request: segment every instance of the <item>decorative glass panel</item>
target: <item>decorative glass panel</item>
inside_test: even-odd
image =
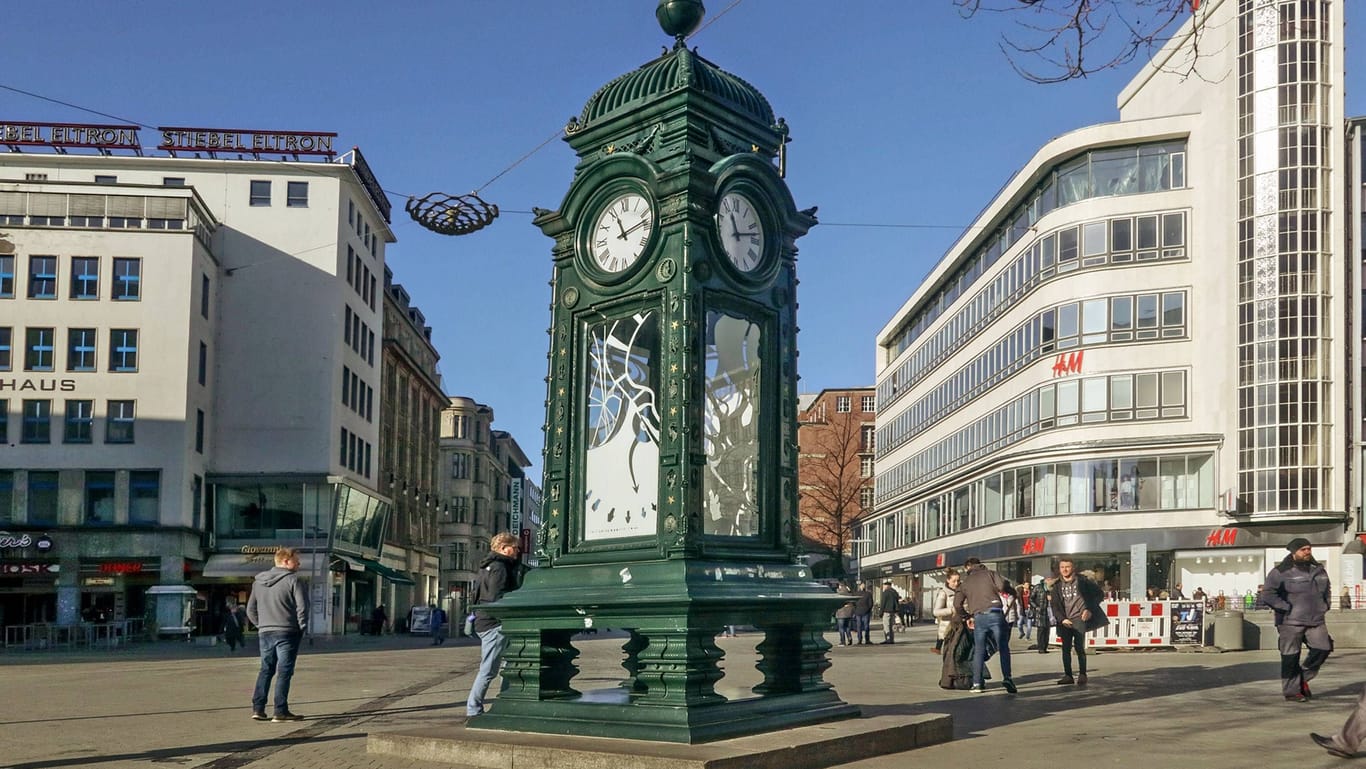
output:
[[[705,355],[705,379],[704,447],[707,463],[703,486],[703,533],[711,535],[740,536],[758,536],[760,528],[758,501],[761,348],[760,326],[748,320],[712,311],[708,313]]]
[[[627,318],[606,321],[589,328],[587,373],[587,409],[583,539],[588,540],[655,535],[658,497],[659,433],[657,357],[659,353],[658,317],[656,311],[644,311]]]

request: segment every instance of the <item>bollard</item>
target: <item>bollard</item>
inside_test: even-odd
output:
[[[1214,633],[1213,645],[1225,651],[1239,651],[1244,650],[1243,633],[1243,612],[1235,610],[1219,610],[1214,613],[1213,628]]]

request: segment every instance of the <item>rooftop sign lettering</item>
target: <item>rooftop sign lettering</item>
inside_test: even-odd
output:
[[[212,155],[217,152],[242,152],[254,154],[264,153],[283,155],[316,155],[333,156],[335,133],[177,127],[159,127],[161,141],[157,148],[173,155],[177,152],[206,152]]]
[[[37,146],[55,149],[60,153],[69,148],[85,148],[96,149],[105,154],[114,149],[128,150],[141,155],[141,149],[137,126],[120,125],[13,122],[0,122],[0,143],[15,151],[24,146]]]

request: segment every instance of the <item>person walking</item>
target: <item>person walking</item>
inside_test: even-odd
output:
[[[481,642],[481,656],[479,669],[467,699],[466,717],[474,717],[483,713],[485,697],[493,679],[499,672],[502,658],[509,641],[502,631],[500,622],[478,606],[497,601],[507,593],[518,589],[521,585],[523,570],[519,557],[520,539],[509,532],[500,532],[491,538],[490,551],[479,564],[476,584],[471,597],[474,614],[474,629]]]
[[[223,632],[224,640],[229,648],[230,652],[235,652],[238,645],[244,646],[244,635],[247,618],[245,609],[237,603],[232,598],[228,598],[225,603],[225,611],[223,619]]]
[[[446,627],[447,616],[445,610],[434,604],[429,604],[429,619],[431,632],[433,639],[432,645],[442,645],[446,639],[447,632]]]
[[[937,626],[936,643],[932,650],[936,653],[941,653],[950,630],[950,625],[955,617],[954,600],[960,584],[960,573],[951,568],[946,571],[945,584],[936,594],[932,608],[932,615],[935,619]]]
[[[835,612],[835,617],[839,633],[839,646],[853,645],[853,631],[851,627],[854,620],[855,601],[850,591],[846,585],[842,584],[838,588],[837,593],[848,598]]]
[[[1366,736],[1366,688],[1363,688],[1362,694],[1358,697],[1355,707],[1337,734],[1330,736],[1322,735],[1310,732],[1310,739],[1332,755],[1342,758],[1354,758]]]
[[[376,636],[382,635],[388,620],[387,613],[383,605],[377,605],[371,614],[371,633]]]
[[[993,642],[1000,659],[1002,685],[1008,693],[1015,694],[1018,690],[1012,679],[1010,647],[1010,627],[1005,620],[1002,593],[1007,591],[1009,583],[992,570],[987,569],[977,557],[969,557],[965,563],[965,572],[955,599],[955,612],[972,632],[973,642],[972,692],[985,692],[984,672],[988,642]]]
[[[1070,557],[1062,557],[1058,563],[1058,578],[1051,587],[1051,604],[1062,647],[1064,676],[1055,683],[1062,685],[1076,684],[1083,687],[1088,684],[1085,644],[1085,633],[1107,625],[1109,621],[1101,606],[1103,591],[1092,579],[1076,571],[1075,562]],[[1072,654],[1075,649],[1077,660],[1077,676],[1073,676]]]
[[[1031,602],[1036,606],[1034,624],[1035,622],[1036,649],[1039,654],[1047,654],[1049,650],[1052,628],[1054,627],[1051,604],[1050,587],[1056,582],[1054,576],[1040,579],[1031,589]]]
[[[880,643],[883,645],[894,644],[894,630],[899,611],[900,600],[892,582],[889,580],[884,582],[880,597],[879,606],[882,617],[884,640]]]
[[[1275,623],[1278,631],[1283,695],[1287,701],[1303,702],[1313,697],[1309,685],[1333,649],[1333,641],[1325,625],[1325,615],[1331,605],[1331,584],[1326,569],[1313,557],[1311,544],[1305,538],[1293,538],[1286,547],[1290,554],[1268,573],[1260,594],[1263,602],[1275,611]],[[1301,664],[1301,645],[1307,645],[1309,650]]]
[[[856,623],[855,633],[858,645],[871,645],[870,633],[871,617],[873,606],[873,599],[872,594],[867,583],[862,581],[858,583],[858,589],[853,593],[855,600],[854,619]]]
[[[298,578],[299,559],[295,548],[281,547],[274,553],[274,567],[255,576],[246,611],[247,617],[258,629],[261,663],[252,699],[252,719],[259,721],[286,722],[303,720],[302,716],[293,713],[288,706],[290,687],[301,640],[308,625],[308,598],[306,589]],[[274,677],[274,716],[266,716],[267,695]]]

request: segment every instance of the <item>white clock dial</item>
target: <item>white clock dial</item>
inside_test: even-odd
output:
[[[765,230],[758,211],[752,201],[742,194],[732,192],[724,195],[719,202],[717,213],[717,231],[725,253],[735,267],[742,272],[750,272],[757,268],[762,261],[765,245]]]
[[[653,226],[653,211],[648,200],[640,193],[626,193],[615,198],[602,210],[595,223],[589,239],[590,252],[598,267],[608,272],[620,272],[632,266],[643,254],[650,238]]]

